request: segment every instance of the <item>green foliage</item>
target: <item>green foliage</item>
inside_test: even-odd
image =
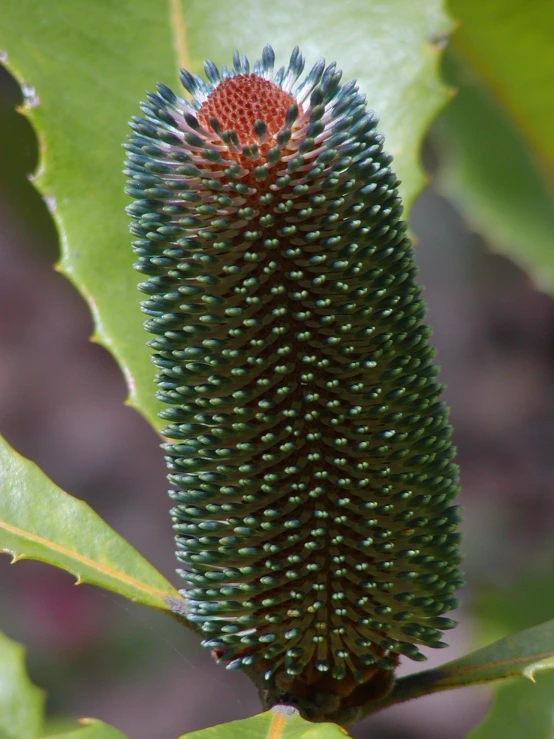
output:
[[[536,683],[528,681],[520,681],[503,684],[497,689],[490,711],[482,722],[467,735],[467,739],[520,739],[527,737],[534,739],[552,739],[552,720],[554,704],[554,673],[539,676]]]
[[[49,739],[127,739],[126,735],[113,727],[101,721],[87,718],[79,720],[82,727],[69,732],[61,734],[49,735]]]
[[[136,110],[137,102],[156,81],[174,74],[174,57],[168,15],[160,12],[160,3],[119,0],[108,7],[93,0],[58,0],[54,3],[37,0],[4,3],[0,33],[0,46],[7,54],[7,66],[20,83],[31,86],[36,95],[28,94],[24,110],[35,127],[39,138],[40,162],[35,184],[42,194],[49,199],[60,235],[62,256],[60,268],[77,286],[89,304],[95,321],[95,339],[106,346],[121,364],[130,390],[130,400],[153,420],[156,410],[151,387],[153,371],[139,336],[142,330],[124,208],[127,200],[123,192],[122,145],[127,133],[127,120]]]
[[[450,0],[450,9],[459,26],[451,39],[455,52],[464,58],[514,121],[525,138],[548,164],[554,169],[554,141],[552,134],[554,119],[554,98],[551,93],[554,74],[554,15],[551,0],[534,0],[528,4],[517,0]]]
[[[545,654],[540,660],[544,665],[543,671],[539,667],[534,676],[535,682],[519,680],[502,683],[496,688],[491,707],[483,722],[469,734],[468,739],[494,739],[501,737],[508,739],[520,739],[523,735],[536,739],[552,739],[552,718],[554,714],[554,673],[545,671],[554,669],[552,654]],[[528,575],[518,581],[510,588],[491,587],[483,590],[477,600],[476,607],[477,625],[480,638],[486,642],[494,635],[511,633],[527,626],[535,621],[551,616],[554,612],[554,582],[551,563],[533,575]]]
[[[273,710],[243,720],[235,721],[186,734],[179,739],[230,739],[236,737],[242,739],[344,739],[346,732],[336,724],[322,723],[315,726],[295,713],[283,713]]]
[[[127,542],[110,528],[88,505],[64,492],[45,476],[38,467],[15,452],[4,440],[0,438],[0,551],[11,554],[15,560],[29,558],[44,561],[66,570],[74,575],[79,583],[90,583],[118,593],[134,601],[162,610],[177,609],[182,599],[166,579]]]
[[[8,638],[0,631],[0,739],[39,739],[39,737],[47,736],[53,739],[126,739],[124,734],[102,722],[92,719],[81,719],[82,728],[59,734],[45,734],[44,710],[45,694],[29,680],[25,666],[25,650],[20,644]]]
[[[43,724],[44,694],[40,689],[33,685],[27,675],[25,667],[25,651],[23,647],[5,636],[0,631],[0,739],[35,739],[42,734]]]
[[[503,251],[530,271],[539,286],[552,292],[554,287],[554,99],[552,92],[554,81],[554,14],[549,0],[526,3],[514,0],[450,0],[452,13],[461,23],[452,38],[448,78],[460,91],[440,117],[436,127],[441,155],[441,182],[444,192],[456,202],[472,227],[481,232],[495,248]]]
[[[381,701],[372,703],[367,713],[372,713],[394,704],[425,695],[468,685],[485,683],[512,677],[523,677],[533,681],[539,672],[554,670],[554,619],[539,625],[510,635],[461,658],[435,668],[400,678],[389,695]]]
[[[8,53],[7,66],[17,79],[35,89],[36,99],[29,95],[25,111],[38,132],[42,159],[35,185],[55,203],[53,215],[61,235],[61,270],[76,284],[91,308],[95,323],[95,339],[110,349],[124,371],[130,394],[129,401],[156,426],[159,406],[152,391],[154,371],[144,344],[124,206],[121,145],[127,134],[127,124],[147,90],[154,90],[157,80],[175,86],[178,63],[190,58],[196,71],[207,56],[225,63],[236,48],[256,58],[265,42],[272,42],[283,60],[295,44],[303,45],[312,62],[321,56],[338,60],[348,79],[358,77],[387,134],[387,148],[395,157],[395,167],[403,182],[404,201],[409,204],[424,183],[417,160],[419,143],[428,124],[447,97],[437,75],[439,56],[436,41],[450,29],[439,0],[414,3],[410,0],[359,0],[343,5],[327,0],[302,8],[300,21],[298,4],[290,0],[246,0],[240,3],[213,0],[208,14],[204,0],[172,1],[167,5],[146,0],[119,0],[107,6],[94,0],[58,0],[46,3],[41,0],[23,0],[4,3],[0,28],[0,48]]]

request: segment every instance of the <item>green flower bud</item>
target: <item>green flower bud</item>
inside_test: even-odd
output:
[[[423,303],[394,173],[375,119],[354,82],[342,85],[334,64],[318,63],[300,83],[305,61],[296,48],[287,67],[275,71],[273,50],[267,46],[251,73],[248,60],[235,55],[233,69],[205,63],[208,83],[184,70],[180,78],[192,98],[186,101],[161,84],[142,107],[145,117],[132,119],[127,166],[137,267],[148,279],[140,287],[149,296],[142,304],[158,371],[158,397],[169,406],[161,414],[169,423],[163,431],[174,504],[172,514],[190,619],[202,630],[205,645],[232,668],[244,668],[260,685],[267,704],[292,701],[310,718],[347,721],[349,712],[389,690],[399,655],[424,660],[417,646],[442,647],[441,632],[455,624],[441,615],[457,605],[452,593],[460,586],[458,509],[452,505],[458,486],[446,410],[440,396]]]

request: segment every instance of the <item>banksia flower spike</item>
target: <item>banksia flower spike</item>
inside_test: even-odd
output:
[[[294,701],[309,719],[349,722],[361,706],[389,691],[400,655],[424,660],[417,646],[442,647],[441,632],[455,624],[441,615],[458,605],[452,594],[460,585],[456,507],[457,477],[445,407],[441,401],[419,287],[395,177],[372,115],[354,81],[340,85],[341,73],[320,61],[299,83],[305,62],[296,48],[287,67],[274,71],[274,51],[268,46],[251,71],[248,59],[235,54],[232,69],[205,62],[207,82],[183,69],[180,78],[191,99],[186,101],[161,84],[142,107],[145,117],[132,119],[127,162],[137,269],[148,277],[139,288],[149,296],[142,304],[158,371],[158,397],[169,406],[160,415],[170,423],[163,429],[174,506],[172,513],[189,617],[217,658],[248,672],[260,686],[267,705]]]

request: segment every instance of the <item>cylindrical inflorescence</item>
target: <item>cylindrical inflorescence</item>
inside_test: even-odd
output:
[[[172,513],[190,617],[205,634],[204,643],[231,666],[262,670],[266,681],[300,692],[299,685],[319,685],[323,692],[347,696],[380,673],[391,673],[401,655],[422,660],[418,645],[441,647],[441,632],[455,624],[441,615],[457,606],[452,593],[460,586],[456,496],[457,476],[445,406],[441,400],[419,286],[395,177],[374,119],[354,81],[343,85],[334,64],[318,63],[300,83],[304,60],[296,48],[287,67],[274,71],[274,52],[267,46],[251,72],[247,58],[235,55],[233,69],[205,63],[207,82],[183,70],[180,77],[192,99],[178,97],[162,84],[142,107],[144,118],[133,118],[127,165],[136,266],[148,279],[139,287],[149,296],[142,304],[158,371],[158,397],[169,406],[161,414],[169,423],[163,431],[175,506]]]

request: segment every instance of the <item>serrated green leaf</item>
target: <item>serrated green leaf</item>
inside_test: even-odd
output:
[[[27,674],[25,666],[25,650],[23,646],[10,639],[0,632],[0,737],[7,739],[35,739],[42,734],[43,726],[43,718],[45,697],[42,690],[32,684]]]
[[[437,668],[442,674],[440,682],[441,689],[463,685],[487,682],[517,676],[532,678],[536,670],[543,669],[548,665],[554,666],[552,659],[554,655],[554,619],[542,624],[512,634],[466,656]]]
[[[460,89],[457,98],[440,116],[436,130],[440,147],[441,182],[444,192],[454,200],[470,225],[485,236],[494,248],[506,254],[529,271],[540,287],[551,292],[554,288],[554,100],[551,92],[554,86],[554,14],[549,0],[526,3],[515,0],[450,0],[451,12],[461,22],[451,41],[449,80]]]
[[[439,0],[353,0],[343,3],[327,0],[301,6],[291,0],[244,0],[240,3],[212,0],[208,8],[203,0],[155,2],[148,0],[115,0],[109,4],[88,0],[23,0],[3,4],[0,28],[0,48],[7,53],[7,66],[20,82],[28,85],[26,113],[37,130],[42,157],[36,185],[52,204],[62,243],[61,270],[75,283],[91,307],[95,322],[95,337],[113,353],[123,370],[131,393],[129,402],[157,426],[153,373],[143,331],[124,205],[121,144],[127,135],[127,122],[146,93],[160,80],[175,88],[177,66],[188,58],[197,71],[206,56],[228,63],[235,47],[257,58],[265,42],[273,43],[282,61],[298,43],[311,62],[322,56],[336,60],[347,78],[359,77],[372,109],[381,117],[388,150],[396,156],[395,167],[403,181],[402,193],[408,205],[424,183],[418,160],[419,145],[426,127],[447,96],[436,72],[443,38],[450,28]]]
[[[67,733],[53,735],[48,739],[127,739],[127,736],[115,728],[101,721],[95,719],[85,718],[78,721],[83,727]]]
[[[329,723],[320,723],[316,725],[303,719],[297,713],[282,712],[277,708],[246,719],[230,722],[183,735],[180,739],[234,739],[240,737],[240,739],[344,739],[348,734],[344,729],[335,724]]]
[[[534,680],[535,674],[540,671],[554,668],[554,619],[542,624],[510,635],[461,658],[432,669],[416,673],[399,679],[392,691],[384,700],[372,703],[367,712],[372,713],[394,704],[425,695],[455,688],[484,683],[519,676]]]
[[[139,603],[164,610],[179,610],[177,606],[182,600],[170,583],[124,539],[110,528],[86,503],[71,496],[60,489],[33,463],[23,458],[0,437],[0,550],[13,556],[14,560],[29,558],[44,561],[68,571],[77,578],[78,583],[91,583],[120,594]]]

